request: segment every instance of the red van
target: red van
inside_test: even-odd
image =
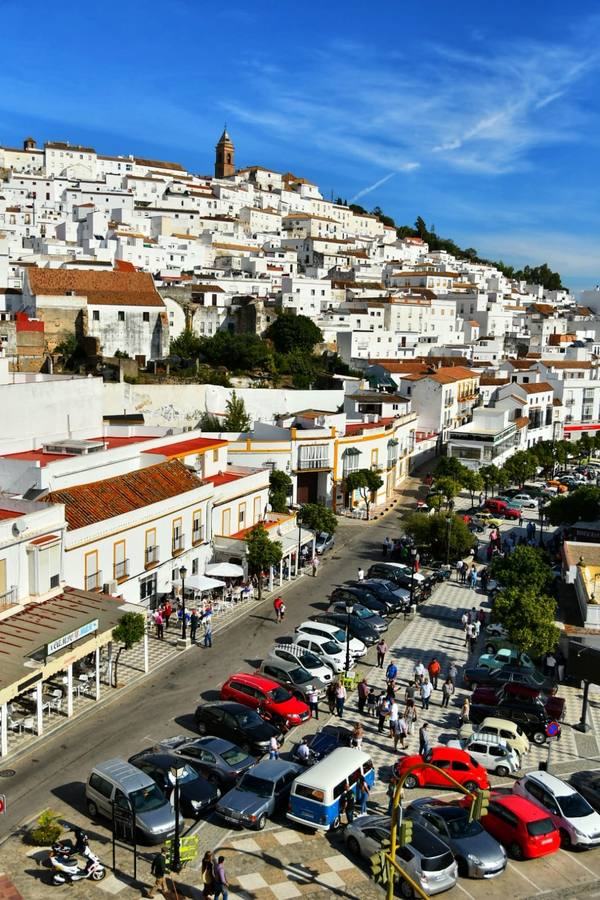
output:
[[[507,502],[498,498],[491,498],[486,501],[484,508],[489,511],[498,515],[505,515],[505,513],[508,508]]]
[[[288,689],[283,687],[278,683],[259,674],[238,673],[229,677],[221,687],[221,699],[234,701],[261,711],[273,720],[274,724],[281,723],[288,728],[294,727],[310,719],[311,715],[308,705],[294,696]]]

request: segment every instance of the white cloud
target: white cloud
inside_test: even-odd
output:
[[[508,260],[517,266],[528,264],[534,266],[547,262],[551,269],[560,272],[567,284],[570,277],[578,280],[597,281],[600,275],[600,234],[581,238],[572,234],[559,232],[519,231],[511,229],[509,233],[500,232],[480,234],[477,239],[477,250],[483,256]]]

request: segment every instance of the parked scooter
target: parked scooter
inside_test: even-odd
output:
[[[53,878],[52,883],[56,885],[76,882],[82,880],[91,879],[95,881],[101,881],[106,876],[106,869],[90,848],[87,835],[79,829],[73,829],[76,837],[75,845],[69,840],[58,841],[54,844],[50,856],[50,863],[53,869]],[[81,868],[76,858],[78,854],[85,858],[85,865]]]

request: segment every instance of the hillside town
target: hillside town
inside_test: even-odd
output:
[[[143,696],[149,678],[187,669],[202,678],[183,697],[174,686],[169,730],[212,734],[201,706],[185,720],[179,704],[218,699],[256,707],[273,732],[244,755],[279,761],[280,739],[328,707],[337,730],[344,712],[356,721],[351,752],[364,755],[362,815],[397,809],[406,753],[380,745],[386,719],[407,685],[428,711],[427,676],[412,680],[417,665],[436,663],[433,691],[462,704],[454,752],[462,754],[483,718],[470,717],[464,687],[485,691],[489,670],[540,666],[547,686],[566,692],[559,714],[525,731],[532,742],[527,771],[550,758],[551,722],[562,732],[556,772],[571,776],[574,760],[598,760],[599,695],[587,713],[589,671],[553,672],[576,658],[567,646],[574,634],[595,659],[600,622],[600,463],[600,289],[576,294],[507,274],[505,266],[431,247],[426,239],[396,227],[384,214],[330,198],[302,175],[237,164],[234,137],[226,127],[216,143],[213,174],[197,175],[176,162],[105,154],[91,147],[26,137],[21,147],[0,147],[0,760],[17,771],[28,807],[14,811],[7,781],[9,824],[15,833],[35,807],[29,758],[73,734],[88,748],[102,709],[122,720],[105,726],[112,745],[75,764],[94,771],[72,817],[78,828],[102,818],[101,785],[114,776],[99,763],[168,738]],[[525,626],[494,624],[493,602],[512,559],[521,561],[522,590],[554,591],[546,645],[514,646]],[[345,883],[348,897],[384,896],[358,865],[348,862],[338,842],[330,869],[298,879],[325,897]],[[207,776],[213,790],[204,837],[216,847],[232,837],[228,826],[264,828],[267,812],[247,821],[223,803],[231,784]],[[317,654],[321,661],[293,695],[302,710],[282,720],[260,693],[284,685]],[[495,867],[452,860],[449,883],[511,872],[499,843]],[[310,824],[290,785],[309,756],[290,745],[284,778],[293,822]],[[448,729],[443,701],[419,735],[419,753],[425,759]],[[600,816],[585,840],[557,825],[553,849],[600,845]],[[343,847],[369,859],[358,813],[348,818]],[[391,705],[378,725],[366,713],[366,680]],[[239,877],[240,897],[267,886],[267,870],[246,869]],[[180,849],[179,806],[159,836]],[[236,338],[256,355],[243,365],[232,356]],[[497,767],[491,791],[522,768]],[[112,894],[139,896],[112,874]],[[269,898],[301,896],[278,881]],[[575,733],[583,680],[586,689],[581,734]],[[506,694],[490,699],[498,718],[509,705]],[[410,870],[420,889],[402,896],[427,896],[427,881]],[[257,684],[229,674],[246,664]],[[537,553],[549,572],[536,587]],[[181,814],[198,821],[204,799]],[[491,789],[483,776],[464,793]],[[356,675],[375,644],[378,658]],[[331,592],[324,607],[310,608],[324,590]],[[523,883],[510,896],[536,895]],[[170,707],[166,681],[156,696]],[[337,830],[345,807],[340,806],[330,823]]]

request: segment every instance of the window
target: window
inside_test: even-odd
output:
[[[246,513],[246,503],[241,503],[238,508],[238,530],[241,530],[244,526],[245,519]]]
[[[143,322],[148,323],[150,322],[150,313],[148,312],[143,312]]]
[[[200,543],[204,540],[204,531],[202,523],[202,510],[195,510],[193,513],[192,538],[192,542],[194,545]]]
[[[123,322],[125,321],[125,312],[120,310],[118,312],[118,321]]]
[[[92,551],[85,554],[84,562],[85,574],[85,589],[93,591],[101,588],[101,573],[99,572],[98,555],[98,551]]]
[[[110,782],[94,772],[90,777],[89,782],[89,786],[106,798],[110,798],[112,791],[112,786]]]
[[[329,456],[328,445],[311,445],[298,447],[298,470],[329,468]]]
[[[100,319],[100,314],[99,310],[94,310],[92,313],[92,317],[93,321],[99,321]]]
[[[198,558],[194,558],[192,561],[192,575],[196,575],[198,574],[199,562]]]
[[[212,452],[212,461],[216,463],[217,461],[218,463],[219,453],[218,449],[214,449]]]
[[[180,552],[184,549],[184,539],[182,531],[182,519],[180,517],[173,520],[172,525],[172,550],[173,554]]]
[[[155,573],[153,575],[140,579],[140,602],[145,603],[147,606],[156,597],[157,577]]]
[[[343,477],[345,478],[352,472],[356,471],[360,468],[359,464],[360,458],[360,451],[356,448],[347,448],[342,455],[342,459]]]
[[[127,578],[129,575],[129,562],[126,558],[126,543],[124,539],[115,543],[113,547],[113,578],[118,581]]]

